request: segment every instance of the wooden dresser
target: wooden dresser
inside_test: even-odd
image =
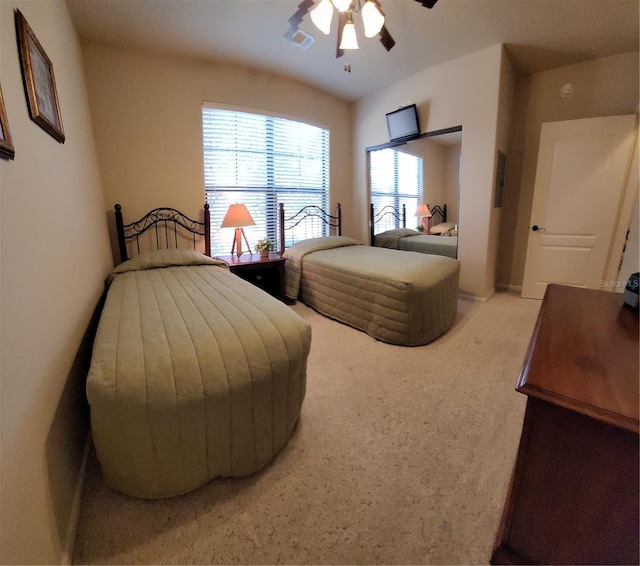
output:
[[[520,445],[502,520],[491,559],[491,564],[639,564],[639,340],[638,311],[624,305],[621,294],[556,285],[548,285],[516,389],[528,397]]]

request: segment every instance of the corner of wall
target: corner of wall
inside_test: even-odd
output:
[[[74,522],[72,507],[89,424],[84,384],[91,344],[82,338],[103,289],[104,278],[111,265],[107,228],[103,213],[103,200],[79,43],[66,3],[60,0],[0,2],[0,42],[2,54],[2,90],[15,149],[15,160],[0,162],[2,181],[2,234],[0,261],[2,272],[2,367],[1,384],[2,438],[0,459],[3,463],[0,481],[0,563],[56,564],[63,558],[67,535]],[[19,8],[52,62],[66,141],[62,144],[29,117],[19,58],[14,19],[14,9]]]

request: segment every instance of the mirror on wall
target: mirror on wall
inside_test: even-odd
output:
[[[372,237],[390,229],[402,227],[402,221],[388,214],[381,218],[377,215],[384,209],[400,210],[404,203],[406,211],[406,228],[422,230],[426,227],[430,233],[421,232],[431,237],[399,242],[398,249],[411,249],[419,244],[421,248],[413,251],[423,251],[424,243],[426,253],[439,253],[457,258],[459,197],[460,193],[460,171],[462,155],[462,127],[458,126],[424,134],[419,137],[404,143],[392,142],[378,146],[367,148],[369,169],[369,193],[376,217],[373,223]],[[446,219],[435,214],[425,222],[415,216],[418,204],[423,204],[446,211]],[[380,240],[376,240],[376,245],[384,245]],[[417,196],[421,190],[422,200]],[[445,241],[436,238],[451,238]],[[435,225],[445,223],[442,227]]]

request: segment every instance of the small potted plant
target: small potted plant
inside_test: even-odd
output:
[[[259,253],[262,258],[268,257],[270,252],[273,251],[275,246],[271,240],[267,238],[268,239],[261,239],[256,243],[254,248],[257,253]]]
[[[425,230],[425,229],[424,225],[420,224],[416,226],[416,230],[419,232],[423,233]]]

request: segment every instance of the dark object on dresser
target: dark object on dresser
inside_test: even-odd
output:
[[[621,305],[620,294],[549,284],[516,388],[528,396],[526,412],[517,460],[490,564],[639,564],[639,470],[638,457],[639,407],[638,312]]]
[[[638,309],[639,307],[639,295],[640,277],[640,273],[634,273],[630,275],[630,276],[625,288],[623,296],[623,300],[625,304],[633,308]]]

